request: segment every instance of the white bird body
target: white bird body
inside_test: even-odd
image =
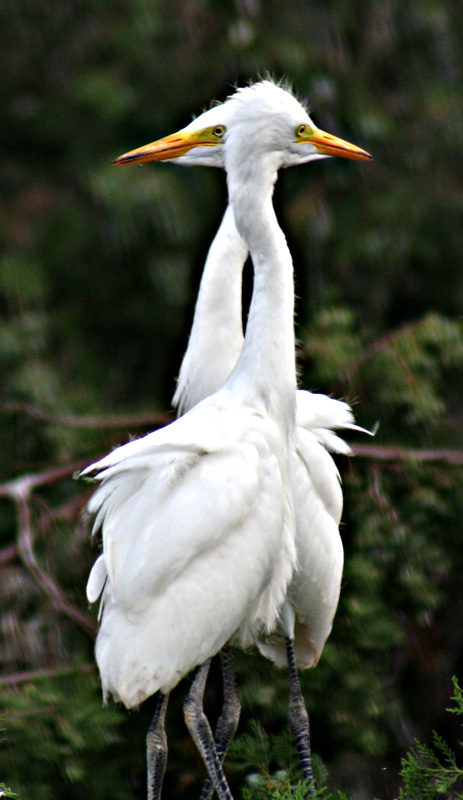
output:
[[[94,473],[102,483],[88,506],[96,515],[95,525],[102,528],[104,568],[97,566],[97,578],[107,573],[96,653],[104,690],[131,708],[159,689],[167,693],[189,671],[218,651],[234,634],[244,641],[260,627],[269,631],[274,627],[295,563],[295,536],[289,482],[288,443],[294,429],[295,384],[292,265],[286,242],[274,216],[271,197],[276,171],[265,181],[268,171],[262,160],[256,158],[255,192],[240,191],[240,181],[233,182],[233,169],[239,169],[239,162],[229,164],[230,188],[236,199],[235,219],[253,257],[255,281],[245,341],[237,363],[224,387],[166,428],[120,448],[85,471]],[[257,232],[247,222],[251,197],[267,182],[267,195],[262,197],[259,219]],[[90,576],[92,596],[96,587]]]
[[[296,422],[295,450],[291,453],[291,487],[296,524],[297,565],[287,595],[290,607],[295,612],[294,629],[294,645],[297,664],[301,669],[316,665],[331,629],[339,598],[343,564],[343,549],[339,531],[339,524],[342,512],[342,495],[338,470],[329,452],[351,453],[349,446],[332,431],[336,428],[358,429],[348,404],[323,395],[298,389],[296,393]],[[247,249],[236,228],[230,204],[209,251],[200,285],[188,346],[183,360],[173,401],[182,413],[219,388],[227,379],[235,364],[243,344],[241,297],[242,270],[247,254]],[[268,637],[258,636],[257,643],[261,652],[279,666],[287,667],[285,626]],[[208,163],[204,157],[199,163]]]
[[[315,552],[298,540],[293,515],[294,483],[310,471],[306,463],[318,464],[309,484],[317,503],[305,509],[316,518],[330,518],[333,534],[319,580],[333,567],[333,553],[343,566],[337,527],[342,500],[332,460],[319,444],[330,424],[325,415],[312,432],[304,430],[296,439],[295,412],[296,400],[295,349],[293,325],[294,297],[291,259],[284,235],[277,224],[271,200],[278,168],[318,157],[321,152],[367,158],[363,151],[315,129],[305,110],[289,93],[267,81],[237,92],[222,107],[228,118],[223,150],[234,223],[254,263],[254,287],[244,343],[225,385],[166,428],[122,446],[83,472],[101,481],[88,507],[103,535],[103,552],[90,575],[87,594],[92,601],[103,591],[96,654],[104,690],[131,708],[159,689],[167,693],[182,676],[214,654],[233,636],[243,644],[276,630],[277,623],[305,604],[298,580],[291,585],[290,601],[280,613],[296,566],[296,537],[300,568],[307,569]],[[216,128],[198,134],[201,117],[188,127],[200,151],[221,140],[223,123],[215,108],[203,115]],[[308,666],[317,660],[327,621],[315,620],[304,658]],[[176,134],[163,141],[178,156],[192,147]],[[278,661],[279,641],[265,640],[263,647]],[[243,258],[243,247],[232,233],[233,245]],[[201,393],[216,373],[214,369],[200,387]],[[326,592],[326,604],[333,606],[333,592]],[[236,340],[226,359],[236,358]],[[301,401],[306,417],[311,417],[307,402]],[[126,160],[151,160],[139,158],[135,150]],[[308,501],[308,492],[302,489],[301,504]],[[311,596],[321,587],[313,584]]]
[[[294,650],[298,667],[305,668],[316,666],[331,629],[339,598],[343,564],[343,548],[338,526],[342,504],[342,496],[337,469],[330,455],[310,431],[297,427],[295,448],[291,460],[291,487],[295,516],[297,565],[287,592],[287,602],[292,612],[289,618],[294,620],[294,626],[290,633],[294,640]],[[270,637],[260,636],[257,643],[262,654],[281,667],[287,667],[285,639],[289,632],[282,626]]]
[[[97,641],[96,655],[103,681],[105,695],[109,692],[129,708],[137,705],[160,688],[166,694],[182,676],[214,654],[233,636],[244,646],[252,642],[258,631],[271,630],[293,569],[295,557],[291,509],[285,491],[275,491],[275,486],[284,486],[278,456],[280,434],[273,420],[251,408],[239,406],[226,389],[201,403],[170,426],[121,447],[93,466],[102,482],[89,503],[89,511],[97,513],[95,525],[102,528],[104,569],[98,560],[89,578],[88,595],[92,602],[103,591],[101,623]]]

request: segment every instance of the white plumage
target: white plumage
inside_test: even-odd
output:
[[[299,661],[305,667],[317,661],[330,627],[338,596],[343,554],[338,532],[342,500],[336,469],[323,444],[333,449],[340,440],[329,430],[333,427],[353,427],[351,412],[345,404],[301,394],[300,413],[310,428],[295,432],[295,388],[292,267],[287,245],[274,216],[271,197],[278,168],[330,154],[367,159],[365,152],[317,130],[296,99],[276,85],[266,82],[239,91],[222,106],[212,109],[178,134],[122,157],[119,163],[177,157],[193,152],[213,152],[218,166],[225,161],[232,212],[228,242],[242,260],[249,249],[254,263],[255,282],[245,341],[236,364],[222,389],[204,400],[170,426],[120,448],[86,470],[101,482],[88,507],[103,535],[103,553],[94,565],[87,588],[92,601],[103,591],[100,625],[96,653],[104,690],[131,708],[159,689],[166,693],[186,673],[219,650],[232,636],[244,644],[259,636],[261,650],[275,661],[281,662],[281,642],[267,637],[276,627],[291,578],[287,607],[297,611],[305,628],[296,627]],[[226,380],[214,367],[202,384],[195,383],[194,369],[188,373],[187,401],[179,386],[176,397],[183,408],[214,388],[214,380]],[[293,499],[299,516],[311,518],[309,542],[305,525],[293,525]],[[236,336],[226,358],[236,359],[239,346]],[[316,555],[319,559],[318,571],[306,582]],[[223,337],[228,324],[224,309]],[[318,598],[316,610],[308,600]],[[233,233],[234,225],[245,244]]]
[[[88,599],[95,599],[106,579],[96,653],[105,691],[131,708],[159,689],[167,693],[180,678],[220,649],[234,634],[242,644],[248,644],[260,629],[271,629],[294,563],[294,547],[290,513],[283,490],[275,492],[275,485],[282,484],[279,462],[274,453],[278,448],[278,430],[272,421],[251,409],[238,407],[225,391],[165,429],[123,446],[94,466],[102,483],[89,504],[89,511],[97,513],[95,524],[103,530],[104,571],[99,560],[89,578]]]
[[[296,393],[296,423],[295,449],[291,455],[291,483],[296,525],[297,564],[287,599],[297,618],[292,622],[292,613],[283,613],[284,625],[270,637],[260,638],[257,643],[262,653],[281,667],[287,666],[285,638],[288,622],[293,625],[294,643],[297,665],[304,669],[317,664],[332,625],[339,598],[343,564],[343,550],[339,527],[342,511],[342,495],[338,470],[328,452],[351,454],[349,446],[333,431],[337,429],[365,430],[355,425],[352,412],[347,403],[319,394],[298,389]],[[236,228],[232,206],[229,205],[208,254],[201,280],[188,347],[182,362],[173,402],[182,414],[223,385],[233,369],[243,346],[242,307],[242,271],[248,252],[245,244]],[[224,144],[213,146],[195,146],[175,160],[180,165],[224,166]],[[199,117],[184,130],[202,132],[211,126],[225,128],[229,118],[229,110],[227,104],[213,108]],[[314,153],[313,160],[322,156]]]
[[[343,550],[338,528],[342,511],[342,496],[338,471],[328,451],[349,454],[351,448],[332,430],[337,429],[364,430],[355,425],[351,410],[347,404],[324,395],[298,390],[296,394],[296,428],[295,449],[291,456],[292,472],[291,484],[296,523],[297,566],[288,593],[290,604],[296,613],[294,641],[297,664],[301,668],[315,666],[330,632],[339,597],[343,563]],[[200,285],[188,347],[183,360],[173,402],[182,413],[219,388],[226,380],[234,367],[243,344],[241,301],[241,280],[247,249],[236,228],[232,207],[228,206],[220,227],[209,251]],[[286,667],[285,629],[267,638],[259,638],[257,643],[262,653],[281,667]],[[197,164],[212,165],[207,152],[194,160]],[[218,159],[215,154],[213,164],[217,166]]]

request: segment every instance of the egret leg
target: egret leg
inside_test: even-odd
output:
[[[205,686],[211,659],[209,659],[198,668],[189,693],[184,704],[184,710],[185,722],[206,766],[214,787],[220,800],[233,800],[232,795],[228,786],[215,745],[211,729],[203,709],[203,701]]]
[[[146,739],[147,757],[147,794],[148,800],[160,800],[164,775],[166,766],[168,749],[165,728],[165,718],[169,694],[164,694],[159,692],[154,714]]]
[[[236,732],[239,720],[241,708],[241,704],[237,693],[234,667],[231,647],[225,646],[221,651],[222,672],[223,680],[223,694],[224,700],[222,710],[217,722],[215,733],[215,745],[220,763],[222,763],[231,742]],[[214,787],[209,775],[203,785],[199,800],[209,800],[212,796]]]
[[[309,719],[301,689],[296,664],[293,641],[291,637],[286,637],[286,645],[290,686],[289,719],[289,723],[299,756],[302,768],[304,778],[308,784],[309,797],[314,797],[314,788],[311,755]]]

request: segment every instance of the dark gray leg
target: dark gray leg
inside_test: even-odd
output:
[[[309,797],[314,797],[314,788],[312,767],[311,760],[310,737],[309,720],[303,697],[297,672],[293,641],[291,637],[286,637],[286,643],[290,688],[289,717],[289,723],[299,756],[302,768],[304,778],[308,784]]]
[[[203,709],[203,696],[211,659],[208,659],[203,665],[198,668],[189,693],[184,704],[184,710],[185,722],[206,766],[209,775],[220,800],[233,800],[215,746],[213,735]]]
[[[229,646],[225,646],[221,651],[222,670],[223,680],[223,696],[224,700],[222,710],[217,723],[215,734],[215,745],[220,763],[222,763],[231,742],[236,732],[240,716],[241,706],[237,692],[234,667],[233,662],[232,651]],[[199,800],[210,800],[213,793],[213,785],[209,775],[205,781],[201,792]]]
[[[147,755],[147,792],[148,800],[160,800],[163,780],[167,759],[167,754],[168,750],[165,729],[165,719],[167,706],[169,695],[158,692],[158,698],[152,722],[148,731],[146,739]]]

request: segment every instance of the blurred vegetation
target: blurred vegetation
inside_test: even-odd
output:
[[[225,205],[225,179],[218,171],[164,166],[112,169],[113,157],[179,128],[214,98],[223,99],[232,86],[266,73],[288,78],[299,95],[309,100],[317,124],[366,148],[376,157],[371,165],[328,160],[282,173],[275,202],[295,259],[301,386],[350,400],[361,425],[381,424],[373,442],[358,438],[356,459],[339,459],[346,496],[342,529],[347,562],[340,605],[332,633],[317,669],[301,675],[311,719],[313,749],[329,773],[329,785],[358,799],[398,797],[407,778],[400,763],[417,739],[430,747],[432,730],[454,750],[462,730],[445,711],[453,674],[461,675],[463,615],[463,426],[463,222],[463,35],[460,4],[445,0],[296,0],[289,6],[281,0],[59,0],[5,0],[0,6],[1,102],[0,403],[1,482],[0,487],[0,711],[4,732],[0,747],[0,780],[26,800],[94,797],[133,800],[145,796],[144,739],[152,711],[151,701],[131,715],[112,705],[103,709],[92,653],[96,619],[85,603],[85,580],[96,552],[81,516],[88,490],[71,479],[76,469],[132,434],[141,434],[166,421],[193,310],[202,264]],[[284,749],[288,681],[253,652],[239,655],[237,666],[245,733],[252,718]],[[183,724],[181,708],[187,681],[175,691],[168,714],[169,758],[165,795],[175,799],[197,795],[204,768]],[[213,668],[207,702],[213,718],[220,704],[220,670]],[[229,773],[234,792],[239,793],[243,777]],[[416,756],[432,766],[432,758],[419,748]]]
[[[242,793],[243,800],[306,800],[307,788],[301,780],[297,781],[297,767],[294,760],[294,750],[286,732],[280,736],[269,737],[258,723],[251,722],[249,734],[243,734],[232,743],[230,751],[232,767],[247,773],[247,781]],[[415,739],[407,754],[401,759],[400,775],[402,783],[396,800],[439,800],[443,798],[463,800],[463,770],[458,764],[460,753],[456,754],[442,736],[433,731],[431,747]],[[351,796],[340,790],[330,791],[326,785],[327,775],[326,769],[316,756],[313,763],[315,780],[314,800],[351,800]],[[454,675],[453,680],[454,693],[451,698],[454,703],[446,712],[463,717],[463,692]],[[271,771],[276,763],[281,769]]]

